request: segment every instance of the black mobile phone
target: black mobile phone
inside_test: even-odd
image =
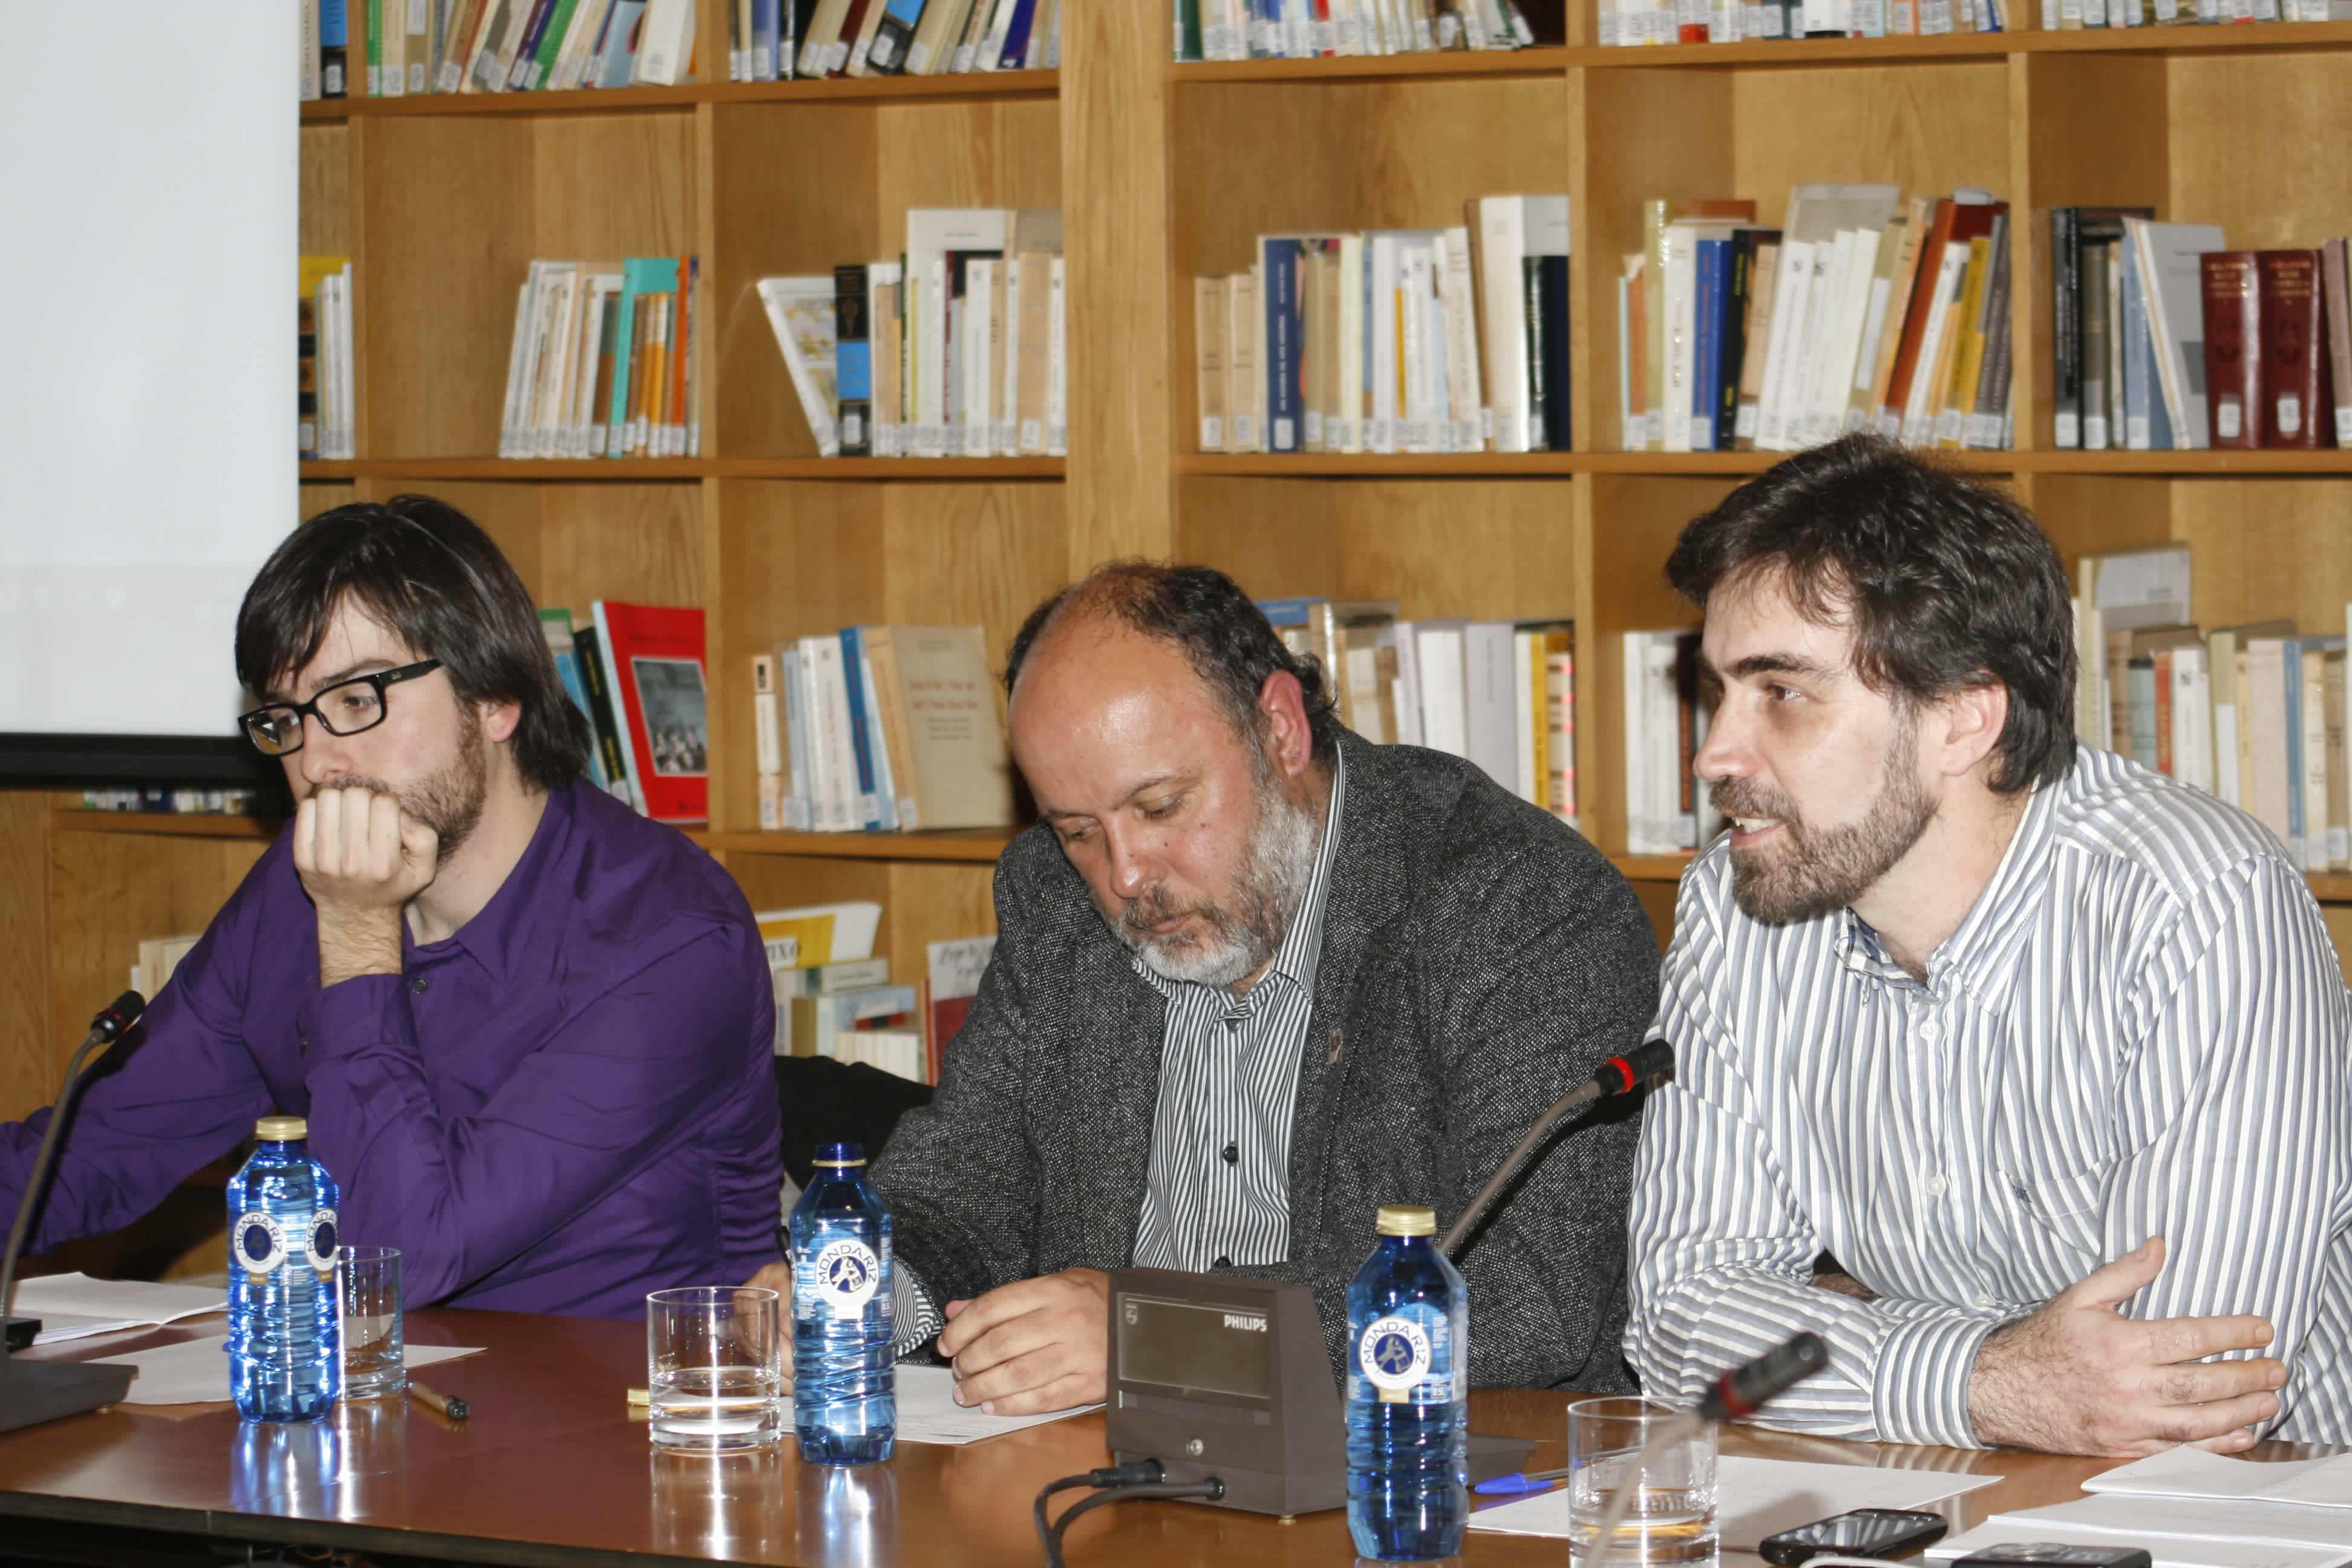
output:
[[[2011,1542],[1985,1547],[1958,1561],[1951,1568],[2151,1568],[2152,1555],[2143,1548],[2106,1547],[2052,1542]]]
[[[1833,1516],[1765,1538],[1759,1551],[1765,1562],[1785,1568],[1796,1568],[1813,1557],[1830,1554],[1885,1557],[1922,1548],[1942,1538],[1949,1525],[1943,1515],[1929,1511],[1862,1509]]]

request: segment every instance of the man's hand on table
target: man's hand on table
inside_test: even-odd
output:
[[[1993,1332],[1979,1351],[1970,1382],[1970,1413],[1980,1442],[2050,1452],[2135,1458],[2189,1442],[2222,1454],[2243,1450],[2256,1440],[2251,1427],[2275,1415],[2287,1369],[2273,1358],[2207,1363],[2207,1356],[2265,1347],[2273,1337],[2271,1323],[2252,1314],[2144,1321],[2123,1318],[2117,1308],[2160,1272],[2166,1252],[2161,1238],[2151,1238],[2138,1249],[2092,1272],[2029,1316]]]
[[[1108,1274],[1094,1269],[1071,1269],[997,1288],[976,1299],[949,1301],[943,1309],[949,1323],[938,1340],[939,1353],[953,1362],[958,1379],[956,1401],[996,1415],[1026,1415],[1098,1402],[1104,1398],[1108,1326]]]

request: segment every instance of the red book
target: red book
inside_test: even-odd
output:
[[[2333,419],[2327,398],[2327,362],[2322,334],[2324,322],[2320,303],[2320,254],[2316,249],[2264,250],[2257,254],[2262,321],[2263,384],[2267,416],[2264,447],[2314,450],[2326,445],[2326,426]]]
[[[598,599],[592,605],[617,722],[625,731],[624,753],[631,781],[644,815],[666,823],[708,820],[708,725],[704,612],[698,607],[644,606]]]
[[[2212,447],[2252,449],[2262,446],[2264,427],[2262,359],[2261,304],[2255,253],[2247,251],[2206,252],[2200,258],[2204,354],[2209,410],[2209,438]]]

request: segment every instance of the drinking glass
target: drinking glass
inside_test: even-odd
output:
[[[406,1389],[400,1251],[392,1247],[346,1245],[340,1248],[337,1263],[342,1312],[343,1393],[346,1399],[366,1399],[399,1395]]]
[[[777,1442],[790,1426],[783,1372],[781,1299],[777,1290],[749,1287],[692,1287],[656,1291],[647,1296],[649,1426],[653,1443],[665,1447],[718,1451],[761,1447]]]
[[[1570,1511],[1571,1556],[1588,1568],[1711,1562],[1717,1555],[1716,1433],[1712,1423],[1696,1422],[1656,1402],[1628,1396],[1580,1400],[1569,1406]],[[1598,1537],[1612,1492],[1622,1487],[1633,1488],[1629,1506],[1605,1542]]]

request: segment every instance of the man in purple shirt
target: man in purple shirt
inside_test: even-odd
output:
[[[72,1118],[33,1244],[35,1250],[138,1218],[193,1172],[233,1149],[272,1110],[308,1116],[310,1150],[341,1184],[344,1237],[401,1249],[407,1301],[633,1319],[652,1289],[740,1280],[774,1254],[782,1168],[772,1067],[773,998],[763,951],[744,897],[715,861],[670,828],[646,821],[583,779],[588,727],[562,692],[527,590],[487,534],[453,509],[425,497],[331,510],[292,534],[260,572],[240,610],[235,651],[240,679],[265,702],[242,721],[258,749],[281,758],[299,810],[149,1007],[138,1037],[102,1064]],[[49,1110],[0,1128],[0,1212],[14,1211]]]

